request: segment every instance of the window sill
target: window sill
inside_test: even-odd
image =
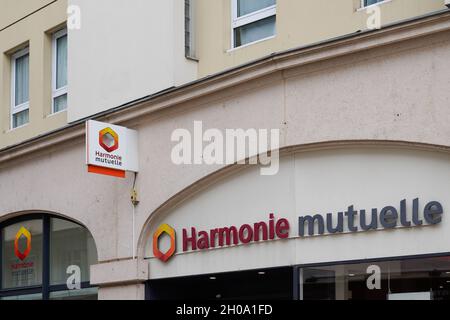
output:
[[[53,112],[47,115],[46,118],[50,118],[64,113],[67,113],[67,108],[65,109],[57,112]]]
[[[276,38],[276,35],[274,35],[252,42],[251,42],[241,46],[232,48],[227,50],[226,53],[230,53],[240,49],[246,48],[246,47],[260,43],[266,41]]]
[[[357,12],[364,11],[370,8],[386,4],[393,1],[394,0],[385,0],[380,2],[379,2],[371,5],[362,7],[356,10]]]
[[[29,123],[13,128],[8,130],[4,133],[12,133],[20,129],[27,127],[30,123],[28,122]]]
[[[199,59],[195,57],[191,56],[186,56],[185,54],[185,58],[188,60],[196,62],[199,62]]]

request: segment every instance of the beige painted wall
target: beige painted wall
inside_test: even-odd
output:
[[[0,32],[0,148],[15,144],[25,140],[63,126],[68,122],[66,112],[51,115],[51,73],[52,63],[51,32],[63,24],[66,20],[67,0],[59,0],[1,31]],[[11,68],[10,57],[17,49],[28,45],[30,49],[30,121],[28,125],[12,130],[10,124],[11,88]],[[10,10],[0,10],[0,24],[4,25],[21,18],[52,1],[1,0],[0,7],[4,6]]]
[[[216,1],[202,0],[197,0],[197,15],[198,19],[197,38],[197,55],[200,60],[199,67],[199,78],[211,74],[254,60],[272,53],[302,46],[367,29],[366,23],[368,15],[365,10],[360,10],[361,0],[277,0],[277,14],[276,37],[271,39],[241,48],[231,50],[231,0],[220,0]],[[380,4],[382,21],[383,25],[444,9],[446,8],[443,0],[393,0]]]
[[[54,0],[0,0],[0,30],[30,14],[54,1]]]

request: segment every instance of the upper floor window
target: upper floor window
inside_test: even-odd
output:
[[[382,2],[387,1],[385,0],[361,0],[362,2],[362,6],[365,7],[376,4]]]
[[[66,110],[67,106],[67,86],[68,82],[67,77],[67,52],[68,46],[67,30],[65,29],[57,32],[53,35],[53,72],[52,81],[53,93],[52,112],[54,113]]]
[[[12,99],[11,104],[11,128],[17,128],[26,124],[29,122],[29,47],[14,53],[11,59],[12,65],[11,87],[12,89],[11,95]]]
[[[195,58],[195,54],[194,31],[194,4],[195,4],[194,0],[185,0],[185,56],[188,58]]]
[[[233,47],[237,47],[274,36],[276,31],[276,0],[232,0],[233,7],[232,14],[233,19],[232,23],[233,35],[232,33]]]

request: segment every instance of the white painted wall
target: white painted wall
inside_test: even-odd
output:
[[[69,96],[68,121],[72,122],[163,90],[195,79],[197,75],[197,63],[184,57],[184,2],[175,0],[156,1],[140,0],[123,1],[119,0],[69,0],[69,5],[77,5],[81,10],[81,30],[69,30]]]
[[[174,210],[158,217],[151,225],[151,233],[162,223],[168,223],[176,229],[178,253],[167,264],[153,258],[151,237],[147,242],[146,256],[150,258],[150,278],[160,278],[302,264],[423,254],[450,252],[450,168],[448,155],[436,153],[387,149],[359,149],[358,148],[301,153],[282,159],[280,174],[272,177],[260,176],[257,168],[251,168],[233,176],[190,199]],[[347,210],[348,206],[354,205],[356,210],[377,208],[381,210],[385,206],[391,205],[399,209],[401,200],[407,199],[408,214],[411,218],[412,200],[419,197],[421,201],[419,214],[428,201],[440,201],[444,208],[443,222],[435,226],[395,229],[302,238],[298,237],[298,216],[333,213]],[[197,227],[197,232],[220,227],[239,226],[267,220],[272,211],[278,218],[287,217],[291,225],[290,239],[273,241],[220,249],[182,253],[182,228]]]

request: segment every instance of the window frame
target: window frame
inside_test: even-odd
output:
[[[69,219],[51,214],[39,213],[35,213],[7,220],[0,223],[0,300],[5,297],[20,296],[32,294],[42,294],[42,300],[49,300],[52,292],[68,291],[67,286],[63,284],[51,285],[50,272],[51,265],[50,252],[51,248],[50,245],[51,219],[58,219],[77,224],[84,228],[85,227]],[[41,220],[43,228],[42,251],[43,249],[42,268],[42,284],[33,286],[17,288],[4,289],[2,288],[3,284],[3,249],[2,245],[4,228],[22,222],[30,221],[33,220]],[[80,284],[82,289],[97,288],[97,286],[91,285],[89,281],[85,281]]]
[[[184,0],[184,20],[185,24],[184,28],[185,32],[185,58],[193,60],[197,60],[196,54],[195,31],[195,4],[196,6],[195,0]],[[189,12],[186,11],[186,6],[189,6]],[[186,19],[190,19],[188,25],[186,26],[187,22]],[[189,37],[186,35],[189,34]]]
[[[53,33],[52,38],[52,104],[51,113],[54,114],[67,111],[67,105],[65,110],[55,111],[55,99],[64,95],[68,95],[68,84],[61,88],[57,88],[57,43],[58,39],[68,35],[67,27]]]
[[[374,6],[375,6],[385,3],[392,1],[393,0],[383,0],[373,4],[367,5],[364,3],[368,0],[361,0],[361,8],[364,9]]]
[[[270,17],[277,15],[277,4],[255,11],[242,16],[238,17],[238,0],[232,0],[231,3],[231,48],[234,49],[239,48],[253,44],[262,41],[275,37],[276,34],[268,37],[264,38],[239,46],[235,46],[235,29]]]
[[[25,124],[18,126],[14,127],[14,115],[22,112],[30,109],[30,98],[29,96],[28,101],[18,105],[15,104],[16,100],[16,64],[18,59],[27,55],[28,55],[30,60],[30,53],[29,46],[15,52],[11,57],[11,97],[10,120],[10,129],[13,130],[27,125],[29,122]],[[29,74],[30,76],[30,70],[28,70]],[[28,79],[28,80],[30,84],[30,79]],[[29,116],[30,118],[30,113]]]
[[[327,262],[311,263],[300,264],[294,266],[294,275],[296,272],[299,281],[295,282],[294,290],[298,290],[294,297],[297,297],[297,300],[306,301],[303,298],[303,269],[308,268],[312,268],[325,267],[337,265],[350,265],[354,264],[375,263],[373,264],[379,263],[395,261],[401,261],[422,259],[437,258],[450,257],[450,252],[441,252],[437,253],[428,253],[407,255],[401,256],[403,255],[387,257],[368,258],[364,259],[342,260],[335,260]]]

